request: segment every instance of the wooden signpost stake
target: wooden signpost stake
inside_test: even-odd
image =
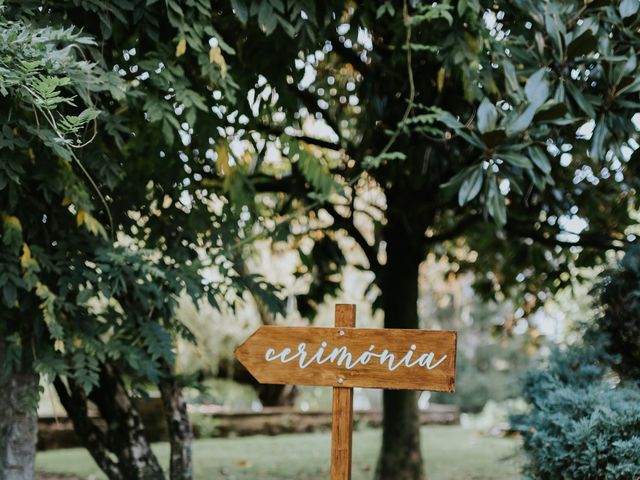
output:
[[[331,479],[351,480],[352,446],[353,412],[353,387],[347,387],[339,386],[333,388],[332,411]],[[356,324],[356,305],[338,304],[335,310],[335,327],[355,328]]]
[[[431,390],[451,392],[455,390],[456,331],[440,331],[387,329],[356,329],[356,305],[338,304],[335,311],[335,328],[262,326],[236,349],[235,356],[260,383],[333,386],[332,419],[331,480],[351,480],[351,473],[353,410],[353,387],[396,389]]]

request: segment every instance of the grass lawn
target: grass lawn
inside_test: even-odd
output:
[[[330,439],[329,432],[283,435],[274,437],[262,436],[238,438],[197,440],[194,445],[195,479],[200,480],[273,480],[279,479],[302,480],[326,480],[328,476]],[[513,439],[485,437],[473,431],[456,426],[427,426],[422,429],[423,448],[429,480],[488,479],[497,480],[518,478],[522,459],[518,452],[519,440]],[[104,479],[89,455],[83,449],[69,449],[43,452],[38,454],[36,463],[38,472],[72,474],[82,479]],[[380,430],[366,429],[354,433],[353,480],[371,479],[380,445]],[[166,466],[168,454],[168,444],[162,443],[153,447]]]

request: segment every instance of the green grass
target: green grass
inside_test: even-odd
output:
[[[301,480],[326,480],[328,476],[330,439],[329,433],[317,433],[284,435],[273,437],[263,436],[223,439],[206,439],[195,441],[194,446],[195,480]],[[498,480],[518,478],[521,458],[518,452],[519,441],[514,439],[485,437],[473,431],[454,426],[429,426],[422,429],[423,450],[429,480],[486,479]],[[38,471],[63,474],[72,474],[82,479],[104,479],[89,455],[83,449],[69,449],[39,453],[36,462]],[[367,429],[355,432],[353,442],[353,480],[371,479],[380,445],[380,430]],[[166,464],[168,449],[167,443],[154,445],[154,450]]]

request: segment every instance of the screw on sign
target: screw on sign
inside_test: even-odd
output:
[[[456,331],[403,330],[399,329],[355,329],[355,305],[338,304],[335,310],[335,328],[262,326],[235,350],[235,356],[260,383],[281,384],[301,384],[333,387],[332,420],[331,480],[349,480],[351,476],[351,449],[353,414],[353,387],[393,389],[428,390],[451,392],[455,391]]]

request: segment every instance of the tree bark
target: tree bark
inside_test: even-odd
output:
[[[37,403],[39,394],[38,387],[38,376],[33,372],[12,372],[0,382],[0,480],[32,480],[34,476],[34,470],[37,435]],[[5,360],[1,350],[0,359]]]
[[[87,408],[87,399],[84,391],[78,386],[71,383],[68,389],[60,377],[54,379],[54,385],[59,398],[68,415],[71,419],[76,433],[98,466],[107,476],[111,480],[125,480],[125,474],[120,469],[119,465],[111,458],[107,443],[107,439],[105,433],[97,427],[97,426],[88,415]]]
[[[382,301],[385,319],[385,328],[397,328],[414,329],[420,327],[417,308],[418,292],[418,273],[423,254],[420,243],[412,243],[411,226],[405,217],[390,215],[389,221],[385,227],[384,237],[387,243],[387,261],[383,268],[381,281]],[[420,443],[419,416],[416,393],[411,391],[398,391],[384,390],[383,395],[383,431],[382,446],[376,471],[376,480],[425,480]]]
[[[67,379],[68,387],[58,378],[54,383],[61,401],[74,425],[74,429],[98,465],[110,480],[160,480],[165,478],[164,473],[146,437],[141,418],[126,390],[118,373],[111,365],[103,364],[101,368],[100,383],[87,395],[82,388],[71,379]],[[106,429],[101,430],[88,415],[87,401],[93,402],[98,408],[101,417],[106,423]]]
[[[120,470],[125,473],[125,478],[132,480],[155,480],[164,478],[164,473],[155,456],[145,435],[144,428],[140,415],[134,406],[118,374],[110,364],[103,364],[101,369],[100,384],[90,392],[89,399],[96,404],[103,418],[107,421],[108,427],[107,436],[109,449],[117,456]]]
[[[189,421],[186,402],[181,394],[181,388],[169,367],[166,366],[169,376],[161,380],[159,385],[169,437],[170,447],[170,480],[191,480],[193,476],[192,453],[193,432]]]

